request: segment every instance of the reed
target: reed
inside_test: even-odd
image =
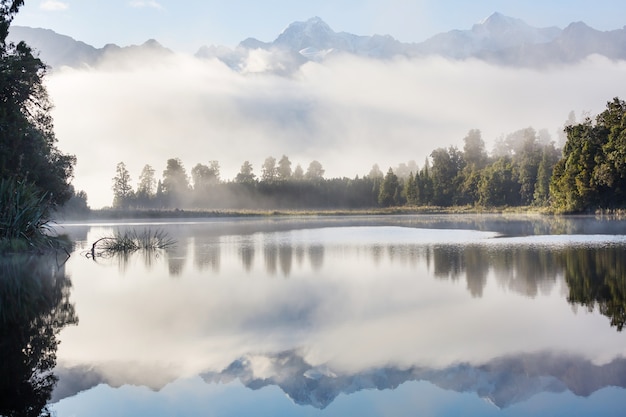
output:
[[[50,207],[46,194],[41,192],[38,188],[31,184],[10,179],[1,179],[0,184],[0,251],[20,251],[38,249],[46,247],[50,248],[54,246],[51,230]]]
[[[97,240],[93,244],[89,254],[93,258],[100,256],[108,256],[118,254],[128,254],[136,251],[143,250],[148,251],[152,250],[165,249],[174,245],[176,241],[168,236],[163,230],[151,230],[149,229],[139,233],[135,230],[128,230],[121,232],[116,232],[114,236],[103,237]]]

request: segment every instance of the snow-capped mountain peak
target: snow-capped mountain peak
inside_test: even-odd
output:
[[[476,24],[482,26],[495,28],[502,27],[521,25],[527,26],[523,20],[516,18],[506,16],[499,12],[495,12],[493,13]]]
[[[306,48],[313,47],[319,49],[328,49],[336,38],[336,34],[320,17],[314,17],[304,22],[295,22],[289,25],[278,37],[274,42],[274,45],[285,47],[298,51]]]
[[[235,71],[248,71],[250,58],[257,59],[262,56],[264,72],[269,71],[287,75],[294,72],[303,64],[309,61],[321,62],[341,54],[378,59],[389,59],[399,56],[414,58],[429,56],[439,56],[451,59],[480,59],[493,64],[526,67],[545,67],[575,63],[592,54],[600,54],[614,60],[626,60],[626,28],[603,32],[594,29],[581,22],[573,23],[563,30],[556,27],[536,28],[519,19],[496,12],[466,30],[460,29],[438,34],[420,43],[401,43],[389,35],[357,35],[341,31],[337,32],[319,17],[292,23],[283,30],[274,41],[266,42],[251,38],[244,40],[234,49],[223,47],[201,47],[195,57],[203,59],[218,59]],[[9,41],[24,40],[38,51],[45,62],[54,68],[66,65],[77,67],[85,65],[99,65],[103,56],[117,51],[126,55],[142,55],[137,59],[144,59],[145,52],[151,52],[154,57],[168,51],[154,40],[142,45],[121,48],[113,45],[98,49],[65,36],[46,30],[11,26]]]

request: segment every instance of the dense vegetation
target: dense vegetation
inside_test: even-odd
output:
[[[6,41],[10,24],[24,0],[4,1],[0,1],[0,192],[0,249],[20,249],[25,245],[31,247],[45,240],[47,224],[51,210],[65,203],[73,195],[70,182],[76,157],[64,154],[57,148],[50,112],[51,106],[43,83],[46,67],[42,61],[34,56],[30,48],[23,42],[15,44]]]
[[[317,161],[312,161],[305,173],[299,164],[293,171],[291,162],[285,154],[278,162],[274,157],[266,158],[258,179],[249,161],[245,161],[233,181],[221,181],[219,161],[212,161],[207,165],[199,163],[191,169],[191,179],[179,158],[169,159],[161,180],[157,181],[154,168],[147,164],[140,175],[137,190],[133,190],[131,177],[123,162],[119,162],[113,182],[114,208],[273,209],[350,209],[397,206],[457,206],[498,207],[535,206],[563,213],[591,212],[598,209],[621,209],[626,207],[626,104],[616,97],[594,121],[587,117],[581,124],[569,123],[564,129],[567,139],[563,151],[557,148],[546,132],[538,132],[531,128],[522,129],[497,140],[491,153],[487,152],[479,130],[470,130],[464,140],[463,150],[453,146],[433,150],[420,169],[413,161],[383,173],[376,164],[364,177],[325,179],[323,166]]]
[[[572,212],[581,212],[593,210],[597,208],[607,209],[624,208],[626,204],[626,102],[615,98],[602,113],[597,116],[594,123],[591,119],[586,119],[583,123],[566,127],[567,141],[563,150],[563,157],[555,167],[550,186],[553,206],[559,211]]]
[[[462,151],[455,147],[435,149],[420,169],[414,161],[383,171],[376,164],[364,177],[324,179],[324,169],[318,161],[311,162],[305,172],[299,164],[292,170],[292,163],[285,154],[278,161],[273,157],[265,158],[258,179],[250,162],[245,161],[236,177],[230,181],[221,181],[219,163],[213,160],[207,165],[199,163],[193,167],[189,176],[181,160],[176,158],[169,159],[161,179],[157,180],[154,168],[147,164],[143,169],[135,192],[131,177],[124,162],[118,163],[113,181],[114,208],[188,208],[211,209],[351,209],[398,206],[439,206],[448,207],[457,205],[504,206],[547,205],[550,179],[553,169],[561,154],[546,134],[528,128],[513,133],[499,140],[491,156],[487,152],[479,130],[471,130],[465,138]]]

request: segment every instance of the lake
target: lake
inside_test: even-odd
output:
[[[77,242],[72,256],[14,257],[0,261],[0,323],[2,327],[2,414],[28,406],[38,409],[46,403],[57,416],[243,416],[361,416],[456,415],[499,416],[556,415],[622,415],[626,406],[626,332],[621,331],[626,317],[626,222],[596,217],[557,217],[522,215],[409,215],[397,216],[259,217],[57,224],[57,229]],[[161,230],[177,242],[169,248],[123,255],[103,254],[92,260],[89,249],[95,240],[125,230]]]

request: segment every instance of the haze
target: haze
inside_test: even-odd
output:
[[[308,62],[289,78],[265,72],[272,64],[261,52],[251,55],[243,73],[234,72],[218,60],[201,60],[178,53],[159,61],[117,57],[94,68],[77,69],[63,68],[50,74],[47,81],[50,95],[55,105],[53,116],[60,149],[78,156],[74,182],[75,187],[86,191],[92,208],[107,206],[112,202],[111,180],[118,162],[125,162],[135,182],[144,164],[151,164],[160,176],[169,158],[179,157],[189,173],[194,164],[219,160],[223,180],[233,179],[244,160],[250,160],[258,177],[264,158],[287,156],[305,169],[312,160],[321,161],[328,177],[365,175],[376,162],[384,170],[415,159],[419,166],[436,147],[462,146],[464,137],[471,128],[480,129],[489,149],[496,138],[522,128],[546,129],[556,142],[570,111],[598,113],[612,97],[624,95],[623,76],[626,64],[594,55],[578,65],[541,71],[495,67],[476,60],[455,62],[437,58],[430,59],[381,61],[347,56],[336,57],[322,63]]]

